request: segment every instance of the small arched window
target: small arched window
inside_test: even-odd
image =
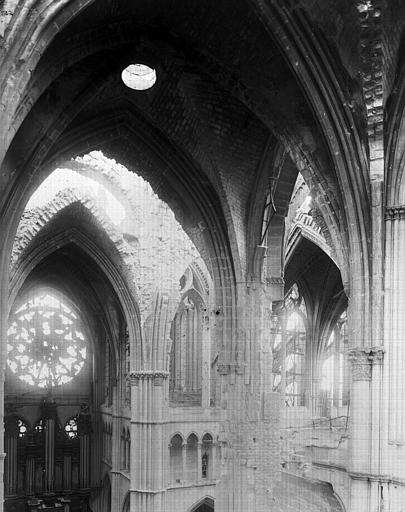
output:
[[[186,462],[187,480],[193,482],[199,480],[200,476],[199,468],[200,468],[201,461],[198,460],[198,437],[194,434],[190,434],[187,440],[186,457]]]
[[[183,441],[182,437],[177,433],[171,440],[169,445],[170,455],[170,471],[171,477],[173,482],[180,483],[184,479],[183,470]]]

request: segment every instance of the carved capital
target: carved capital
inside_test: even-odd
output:
[[[384,349],[381,347],[359,347],[350,350],[347,354],[352,365],[352,377],[354,381],[362,381],[371,379],[372,364],[381,364],[383,359]]]
[[[284,296],[284,278],[277,276],[269,276],[271,277],[266,277],[266,283],[268,288],[268,292],[271,297],[272,297],[273,301],[278,301],[283,300]]]
[[[163,386],[163,381],[164,383],[165,378],[167,378],[167,376],[165,377],[160,375],[156,376],[154,378],[153,384],[154,382],[154,386]]]
[[[154,380],[154,385],[159,386],[163,385],[163,382],[169,377],[169,372],[165,371],[157,370],[140,370],[142,371],[131,372],[129,375],[129,379],[132,385],[138,385],[140,380]]]
[[[134,373],[129,373],[126,378],[129,382],[131,386],[137,386],[139,383],[139,377]]]
[[[386,207],[385,212],[385,219],[391,221],[405,219],[405,206],[389,206],[391,207]]]

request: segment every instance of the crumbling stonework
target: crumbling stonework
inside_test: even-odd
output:
[[[90,155],[82,159],[89,172],[103,172],[112,186],[124,192],[130,206],[120,226],[115,225],[109,215],[102,197],[89,196],[89,191],[84,193],[78,189],[62,189],[48,204],[24,212],[16,235],[11,264],[14,270],[18,264],[18,260],[36,235],[55,215],[70,204],[78,202],[84,205],[95,217],[119,251],[126,266],[130,269],[137,292],[142,321],[146,321],[146,316],[150,311],[154,293],[160,289],[170,294],[175,302],[179,299],[179,281],[188,266],[199,257],[198,252],[182,230],[168,207],[154,195],[149,185],[140,178],[131,174],[124,168],[100,155]]]

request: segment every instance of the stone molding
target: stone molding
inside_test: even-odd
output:
[[[394,482],[393,478],[389,475],[379,474],[367,473],[359,472],[355,472],[349,471],[348,474],[352,480],[361,480],[369,482],[374,482],[385,483],[389,484],[390,483],[394,483]]]
[[[400,220],[405,219],[405,205],[401,206],[394,206],[386,207],[385,212],[385,219],[389,221]]]
[[[383,347],[357,347],[349,350],[348,355],[350,361],[352,365],[352,377],[354,381],[366,381],[371,380],[372,372],[371,372],[373,364],[378,364],[382,363],[384,351]]]

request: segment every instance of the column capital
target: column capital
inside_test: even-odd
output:
[[[285,286],[284,278],[280,276],[271,276],[266,278],[266,283],[268,288],[268,292],[272,297],[274,301],[276,301],[283,300],[284,296],[284,284]]]
[[[167,379],[169,375],[169,372],[160,370],[141,370],[134,372],[130,372],[129,377],[131,384],[137,386],[140,380],[154,380],[154,385],[159,386],[163,385],[163,381]]]
[[[394,206],[387,206],[385,210],[385,219],[390,221],[397,220],[405,219],[405,205],[398,205]]]
[[[383,359],[384,349],[383,347],[357,347],[348,351],[348,356],[352,366],[352,376],[354,381],[358,381],[371,380],[371,373],[372,365],[377,364],[381,364]]]

